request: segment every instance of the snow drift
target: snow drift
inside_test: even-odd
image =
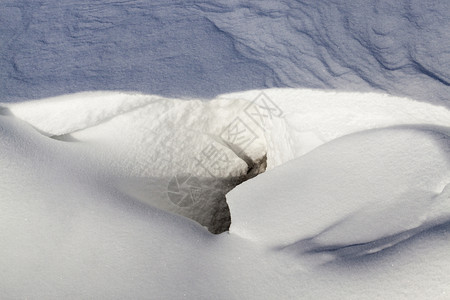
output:
[[[329,295],[325,287],[344,285],[360,291],[378,286],[367,278],[349,285],[351,274],[360,274],[358,264],[372,267],[373,253],[385,253],[377,258],[376,265],[402,261],[402,267],[393,271],[381,295],[392,295],[404,277],[435,286],[444,293],[444,286],[421,277],[435,273],[448,244],[448,233],[440,229],[450,221],[449,186],[450,181],[449,144],[450,112],[443,107],[385,95],[280,89],[222,95],[211,102],[183,101],[155,96],[124,93],[83,93],[24,103],[2,104],[0,161],[1,167],[1,267],[2,296],[9,298],[32,296],[55,298],[68,294],[72,297],[124,297],[131,294],[139,298],[203,297],[220,295],[227,298],[283,295],[287,298],[302,294],[309,298]],[[230,227],[230,214],[224,195],[239,183],[264,171],[266,158],[268,171],[236,188],[226,196],[231,206],[231,233],[212,236],[190,218],[219,233]],[[341,273],[340,260],[357,261],[362,258],[349,274]],[[404,254],[412,251],[429,259],[411,265]],[[419,286],[404,295],[432,295]],[[446,266],[440,266],[440,283],[449,279]],[[349,290],[339,288],[333,295],[348,296]],[[204,168],[207,162],[206,154],[215,154],[213,163]],[[384,272],[375,268],[367,273],[377,277]],[[332,266],[324,269],[319,265],[333,261]],[[225,161],[216,154],[220,152],[228,157]],[[175,279],[180,288],[171,288]]]
[[[426,128],[406,126],[360,132],[337,139],[322,146],[298,159],[264,174],[230,193],[229,199],[233,216],[232,233],[288,251],[327,254],[331,256],[349,256],[362,255],[379,251],[420,232],[450,221],[450,155],[449,128]]]
[[[123,93],[84,93],[21,103],[2,103],[0,151],[2,201],[0,222],[2,296],[9,298],[32,296],[55,298],[68,294],[69,298],[92,297],[125,297],[131,295],[140,298],[209,297],[220,295],[224,298],[275,296],[295,297],[300,293],[308,298],[331,296],[325,288],[336,287],[333,296],[348,297],[349,291],[342,284],[362,293],[379,285],[368,279],[350,279],[356,274],[365,277],[358,269],[364,266],[373,268],[368,274],[384,282],[381,297],[395,294],[404,277],[423,284],[407,290],[404,295],[436,295],[441,292],[420,289],[428,284],[445,293],[449,270],[441,264],[442,255],[448,248],[448,231],[443,230],[450,220],[449,187],[450,179],[449,150],[450,112],[446,108],[407,99],[377,94],[323,92],[310,90],[275,89],[222,95],[210,102],[169,99],[158,96]],[[230,214],[225,196],[234,186],[264,171],[267,165],[267,172],[239,186],[226,196],[231,206],[231,233],[213,236],[190,218],[204,225],[212,232],[222,232],[230,227]],[[390,272],[389,283],[380,277],[385,271],[373,267],[373,258],[378,266],[400,261],[401,267]],[[351,259],[352,272],[345,274],[338,261]],[[409,252],[428,258],[412,264],[408,262]],[[441,271],[437,282],[432,278],[437,270]],[[325,262],[332,263],[331,267],[319,267]]]
[[[449,2],[444,0],[414,1],[344,1],[274,0],[225,2],[197,0],[171,1],[5,0],[0,5],[0,297],[7,299],[39,298],[236,299],[284,298],[289,299],[449,299],[450,264],[447,259],[450,239],[448,142],[449,114]]]

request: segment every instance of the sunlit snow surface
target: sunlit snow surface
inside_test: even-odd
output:
[[[0,9],[0,299],[450,299],[449,145],[450,109],[450,0],[373,1],[295,0],[222,1],[188,0],[100,0],[1,0]]]
[[[3,103],[0,118],[1,150],[0,264],[1,294],[6,298],[57,298],[61,297],[134,298],[319,298],[446,298],[450,271],[447,255],[450,243],[448,228],[450,220],[450,111],[444,107],[380,94],[345,93],[287,89],[272,89],[222,95],[211,101],[186,101],[139,94],[102,92],[84,93],[13,104]],[[212,235],[189,217],[220,232],[229,223],[224,195],[234,185],[263,171],[267,165],[267,172],[243,183],[227,194],[232,220],[229,234]]]

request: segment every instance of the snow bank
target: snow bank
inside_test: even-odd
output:
[[[190,218],[206,226],[213,232],[222,232],[228,229],[231,220],[224,195],[238,184],[262,172],[301,156],[323,144],[348,134],[374,128],[381,128],[398,124],[430,124],[450,127],[450,115],[445,108],[401,98],[377,94],[341,93],[310,90],[276,89],[223,95],[212,101],[204,102],[197,100],[186,101],[139,94],[108,92],[90,92],[21,103],[3,104],[9,113],[29,123],[44,135],[60,141],[70,142],[72,148],[89,157],[104,179],[122,192],[140,201]]]
[[[258,90],[220,95],[213,101],[204,102],[197,100],[186,101],[142,94],[118,92],[101,92],[81,93],[42,100],[19,103],[4,103],[3,106],[16,116],[26,121],[47,136],[69,136],[80,141],[96,140],[115,145],[107,147],[120,148],[119,144],[123,144],[123,151],[130,151],[127,146],[135,140],[141,140],[140,150],[134,148],[131,152],[140,154],[140,164],[149,159],[154,161],[162,155],[168,159],[160,166],[152,164],[152,170],[148,167],[141,168],[154,175],[174,175],[183,170],[187,172],[206,176],[215,170],[202,171],[195,165],[196,157],[212,140],[215,147],[227,148],[227,129],[236,127],[229,125],[242,125],[235,128],[245,131],[244,140],[240,141],[244,153],[252,159],[257,160],[267,152],[269,169],[307,153],[316,147],[341,136],[368,129],[381,128],[401,124],[427,124],[439,126],[450,126],[450,115],[446,108],[384,94],[339,92],[298,89],[270,89],[265,91]],[[227,176],[232,170],[227,168],[224,172],[213,173],[216,176]],[[135,170],[140,175],[143,170]],[[243,174],[238,172],[232,175]]]
[[[103,181],[139,201],[194,219],[214,232],[218,233],[228,230],[230,222],[229,210],[225,200],[225,194],[234,186],[264,170],[266,162],[265,142],[262,129],[255,123],[243,123],[244,109],[249,103],[238,98],[233,101],[185,101],[152,96],[110,92],[104,93],[98,92],[63,96],[45,100],[5,105],[10,113],[26,121],[44,135],[68,143],[82,155],[90,157]],[[83,102],[90,102],[84,107]]]

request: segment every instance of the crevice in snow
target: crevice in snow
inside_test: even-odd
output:
[[[231,216],[229,207],[226,198],[226,194],[242,183],[255,177],[264,172],[267,166],[267,154],[256,160],[249,160],[247,163],[248,166],[246,174],[237,177],[219,178],[212,178],[184,177],[181,175],[181,180],[190,180],[190,188],[192,192],[192,185],[197,185],[198,187],[193,203],[189,203],[186,208],[179,204],[177,209],[171,211],[189,218],[199,223],[207,228],[212,234],[219,234],[229,230],[231,223]]]
[[[217,211],[213,216],[213,220],[212,224],[208,227],[208,230],[213,233],[218,234],[223,232],[228,231],[231,224],[231,217],[230,210],[226,201],[226,194],[240,184],[257,176],[265,171],[267,167],[267,156],[266,154],[258,160],[250,160],[252,159],[245,160],[248,166],[248,169],[246,174],[237,178],[232,178],[227,188],[226,192],[224,196],[225,205],[224,209]],[[223,218],[224,215],[227,218]]]
[[[135,200],[168,212],[186,217],[204,226],[212,233],[219,233],[229,230],[231,222],[231,214],[227,202],[232,196],[228,193],[238,185],[262,173],[308,153],[320,146],[345,135],[365,130],[401,124],[432,124],[449,127],[447,109],[399,98],[376,94],[339,93],[307,90],[284,89],[280,90],[252,91],[225,95],[209,102],[162,99],[156,96],[121,93],[87,93],[63,96],[55,99],[3,105],[0,114],[11,114],[25,121],[48,139],[72,143],[52,143],[54,147],[74,152],[83,162],[83,166],[96,171],[96,180]],[[234,225],[239,223],[239,214],[234,210]],[[248,192],[252,195],[259,193],[257,189]],[[261,219],[267,222],[272,216]],[[256,209],[253,205],[249,211]]]

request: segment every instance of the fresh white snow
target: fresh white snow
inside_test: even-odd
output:
[[[85,0],[1,0],[0,5],[0,299],[450,299],[449,144],[450,112],[450,0],[373,1],[295,0],[222,1],[206,0],[147,1]]]
[[[378,94],[289,89],[271,89],[221,95],[209,102],[180,100],[140,94],[101,92],[76,94],[20,103],[4,103],[0,120],[0,187],[2,194],[0,213],[0,277],[2,298],[136,298],[257,299],[266,298],[378,299],[447,298],[450,265],[446,256],[450,243],[448,227],[450,219],[450,144],[449,140],[450,112],[447,108],[409,99]],[[263,171],[267,160],[267,171],[241,184],[226,195],[231,211],[230,232],[213,235],[189,217],[218,231],[228,221],[223,196],[232,186]],[[193,204],[172,197],[183,195]]]

